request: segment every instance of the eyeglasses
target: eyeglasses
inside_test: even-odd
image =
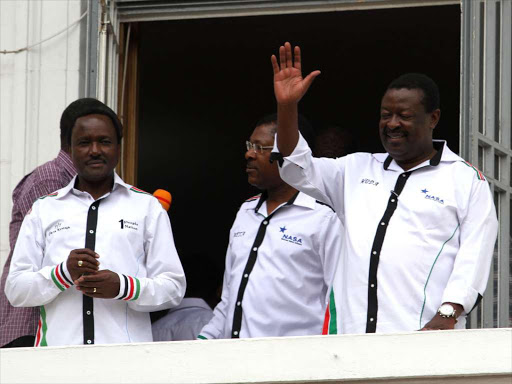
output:
[[[247,151],[253,150],[256,153],[262,154],[263,152],[263,150],[269,150],[273,149],[273,146],[263,146],[259,144],[254,144],[249,141],[246,141],[246,145]]]

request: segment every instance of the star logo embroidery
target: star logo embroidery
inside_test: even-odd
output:
[[[280,228],[280,232],[283,233],[287,230],[285,226],[281,227]]]
[[[429,191],[427,189],[425,189],[421,190],[421,192],[425,194]]]

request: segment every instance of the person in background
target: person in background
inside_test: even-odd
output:
[[[271,163],[270,151],[273,147],[276,128],[276,114],[259,120],[246,145],[246,153],[248,182],[263,192],[249,199],[241,206],[230,232],[226,259],[221,302],[216,306],[212,320],[202,330],[198,339],[242,338],[309,335],[322,334],[323,325],[323,314],[327,306],[327,293],[340,254],[343,230],[340,222],[331,208],[296,190],[284,182],[279,175],[277,161]],[[301,118],[300,130],[306,135],[312,128]]]
[[[37,198],[46,195],[67,185],[76,174],[76,170],[70,157],[70,148],[67,139],[72,128],[70,113],[73,109],[82,103],[86,103],[88,99],[81,99],[70,104],[63,112],[60,122],[60,150],[56,158],[36,168],[22,179],[14,189],[12,197],[13,201],[12,218],[9,227],[9,238],[10,252],[2,272],[0,290],[0,346],[4,348],[33,346],[39,317],[39,307],[14,308],[9,302],[4,292],[6,280],[8,275],[14,248],[23,219]]]
[[[357,146],[351,130],[333,125],[329,125],[318,132],[314,144],[313,153],[315,157],[337,158],[356,152],[356,148]]]
[[[151,313],[153,341],[170,341],[195,340],[203,327],[210,321],[213,316],[212,308],[214,308],[218,302],[217,288],[219,284],[216,271],[217,268],[211,259],[210,255],[206,255],[198,253],[189,253],[184,255],[180,252],[182,262],[187,278],[187,290],[181,304],[174,308],[168,310]]]
[[[34,346],[145,342],[152,341],[151,326],[149,312],[176,306],[182,301],[186,286],[184,273],[175,248],[170,222],[167,214],[155,197],[124,182],[114,171],[119,159],[122,135],[122,126],[116,114],[100,101],[91,101],[78,105],[72,112],[72,128],[66,138],[77,174],[68,185],[37,200],[25,217],[15,246],[5,290],[6,296],[14,307],[40,307],[40,318]]]

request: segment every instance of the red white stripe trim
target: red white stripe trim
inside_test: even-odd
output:
[[[323,326],[322,331],[322,335],[327,335],[329,334],[329,330],[330,316],[329,303],[326,308],[326,309]]]
[[[36,336],[36,340],[35,345],[36,347],[40,346],[41,337],[42,329],[42,322],[41,318],[39,318],[37,331]]]
[[[60,263],[55,269],[55,273],[57,278],[62,285],[67,289],[71,286],[62,278],[60,270]]]
[[[484,176],[480,170],[467,161],[464,160],[465,163],[471,167],[476,171],[478,175],[481,180],[486,180]]]
[[[127,276],[129,283],[130,287],[129,288],[129,292],[127,297],[122,300],[128,301],[133,298],[134,290],[134,284],[135,284],[134,280],[131,276]]]

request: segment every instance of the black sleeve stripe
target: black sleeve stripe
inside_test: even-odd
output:
[[[61,273],[64,278],[69,285],[74,285],[70,278],[68,278],[68,277],[64,271],[63,267],[64,261],[62,264],[61,262],[60,271]]]
[[[473,307],[467,314],[468,315],[476,308],[481,301],[482,299],[482,295],[480,294],[479,293],[476,301]]]
[[[123,294],[119,299],[121,300],[125,298],[128,294],[129,283],[127,277],[124,275],[122,275],[124,279],[125,285],[124,293]]]

